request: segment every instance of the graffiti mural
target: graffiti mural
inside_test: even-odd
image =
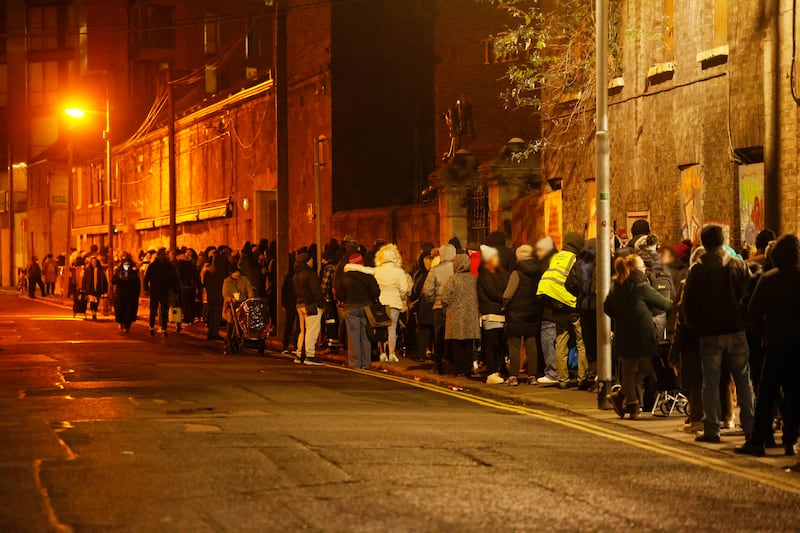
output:
[[[764,210],[763,206],[764,182],[764,163],[742,165],[738,167],[739,181],[739,199],[741,227],[741,241],[745,243],[754,244],[756,236],[764,227]]]
[[[700,165],[692,165],[681,170],[681,177],[679,193],[681,208],[681,216],[682,220],[681,233],[683,239],[690,239],[694,241],[699,241],[699,234],[701,230],[703,181]]]
[[[562,228],[562,190],[545,193],[544,200],[544,235],[549,235],[553,240],[557,248],[561,250]]]

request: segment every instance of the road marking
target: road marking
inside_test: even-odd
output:
[[[41,496],[47,515],[48,521],[52,529],[60,533],[70,533],[74,530],[70,526],[61,522],[58,518],[54,509],[47,489],[41,481],[41,471],[42,459],[36,459],[33,463],[33,471],[35,484]]]
[[[590,422],[560,417],[535,408],[513,405],[463,392],[450,390],[439,386],[372,371],[352,369],[335,365],[325,365],[349,372],[379,378],[445,395],[486,407],[531,417],[581,431],[678,460],[765,485],[800,496],[800,480],[789,476],[783,477],[767,472],[754,470],[738,465],[727,460],[704,456],[685,450],[637,436],[622,434],[603,426]]]
[[[70,344],[74,345],[85,344],[120,344],[141,343],[141,341],[124,339],[81,339],[77,340],[51,340],[29,341],[12,342],[11,346],[26,345],[38,345],[47,344],[51,345],[58,344]]]

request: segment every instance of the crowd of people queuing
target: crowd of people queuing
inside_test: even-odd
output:
[[[149,335],[155,335],[158,317],[162,334],[167,337],[169,308],[180,305],[182,312],[175,329],[199,321],[206,323],[208,340],[218,340],[223,323],[233,321],[225,302],[257,297],[266,299],[275,325],[279,289],[285,318],[281,334],[284,353],[296,355],[295,363],[317,364],[317,350],[346,350],[349,367],[367,370],[374,359],[391,363],[406,355],[432,361],[434,372],[456,374],[500,386],[532,385],[596,391],[596,313],[598,304],[613,321],[615,373],[622,387],[608,397],[620,417],[641,418],[643,410],[652,409],[654,388],[661,387],[657,367],[667,368],[675,384],[669,386],[685,391],[689,407],[684,429],[702,442],[717,443],[723,435],[736,431],[733,405],[738,404],[741,429],[747,440],[736,452],[763,456],[767,447],[775,447],[774,429],[779,419],[786,454],[795,454],[800,420],[800,243],[794,235],[777,236],[768,229],[759,234],[754,247],[736,251],[726,244],[722,227],[711,225],[703,228],[696,243],[688,239],[671,246],[663,245],[646,221],[636,221],[627,241],[613,235],[613,281],[605,302],[596,302],[595,242],[575,233],[564,234],[560,250],[551,236],[511,249],[503,232],[491,233],[485,241],[463,244],[456,238],[441,246],[425,242],[410,269],[395,244],[378,241],[369,249],[350,236],[325,243],[320,266],[315,243],[291,252],[289,273],[278,284],[274,242],[247,243],[238,251],[225,246],[210,247],[198,253],[191,249],[142,251],[136,259],[124,254],[109,281],[114,290],[115,316],[121,330],[127,332],[136,318],[141,292],[149,296]],[[72,279],[71,292],[89,295],[91,312],[96,317],[97,303],[108,291],[101,252],[93,248],[89,254],[73,253],[69,264],[83,270],[80,283]],[[43,295],[52,291],[48,256],[41,268],[36,257],[28,268],[31,296],[38,285]],[[375,325],[375,305],[385,310],[386,324]]]

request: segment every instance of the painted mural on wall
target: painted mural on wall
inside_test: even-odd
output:
[[[764,210],[763,206],[764,190],[764,163],[758,163],[747,165],[742,165],[738,167],[739,185],[741,232],[741,242],[755,244],[756,235],[764,228]]]
[[[681,233],[683,239],[690,239],[694,241],[699,241],[699,236],[702,226],[702,214],[701,210],[702,202],[703,185],[704,183],[700,165],[693,165],[682,169],[681,174],[679,192],[679,197],[681,208],[681,216],[682,220]]]
[[[550,236],[559,250],[561,249],[562,239],[562,190],[545,193],[544,202],[544,234]]]
[[[596,181],[593,179],[587,181],[587,215],[586,238],[589,239],[597,237],[597,222],[596,209],[597,205],[596,200],[597,196],[596,191]]]

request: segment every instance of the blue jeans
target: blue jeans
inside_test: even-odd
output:
[[[370,368],[371,360],[371,344],[367,334],[368,321],[364,309],[354,309],[348,311],[345,318],[348,340],[348,367],[353,368],[366,369]]]
[[[545,365],[545,376],[557,381],[558,377],[556,367],[556,326],[554,322],[547,321],[543,321],[541,325],[541,337],[542,353]]]
[[[703,424],[706,436],[718,437],[720,433],[721,410],[719,385],[723,358],[725,359],[734,381],[740,410],[740,419],[743,430],[748,439],[752,436],[754,420],[754,397],[750,376],[748,343],[744,332],[713,336],[700,336],[699,348],[702,365],[702,400],[704,412]]]

